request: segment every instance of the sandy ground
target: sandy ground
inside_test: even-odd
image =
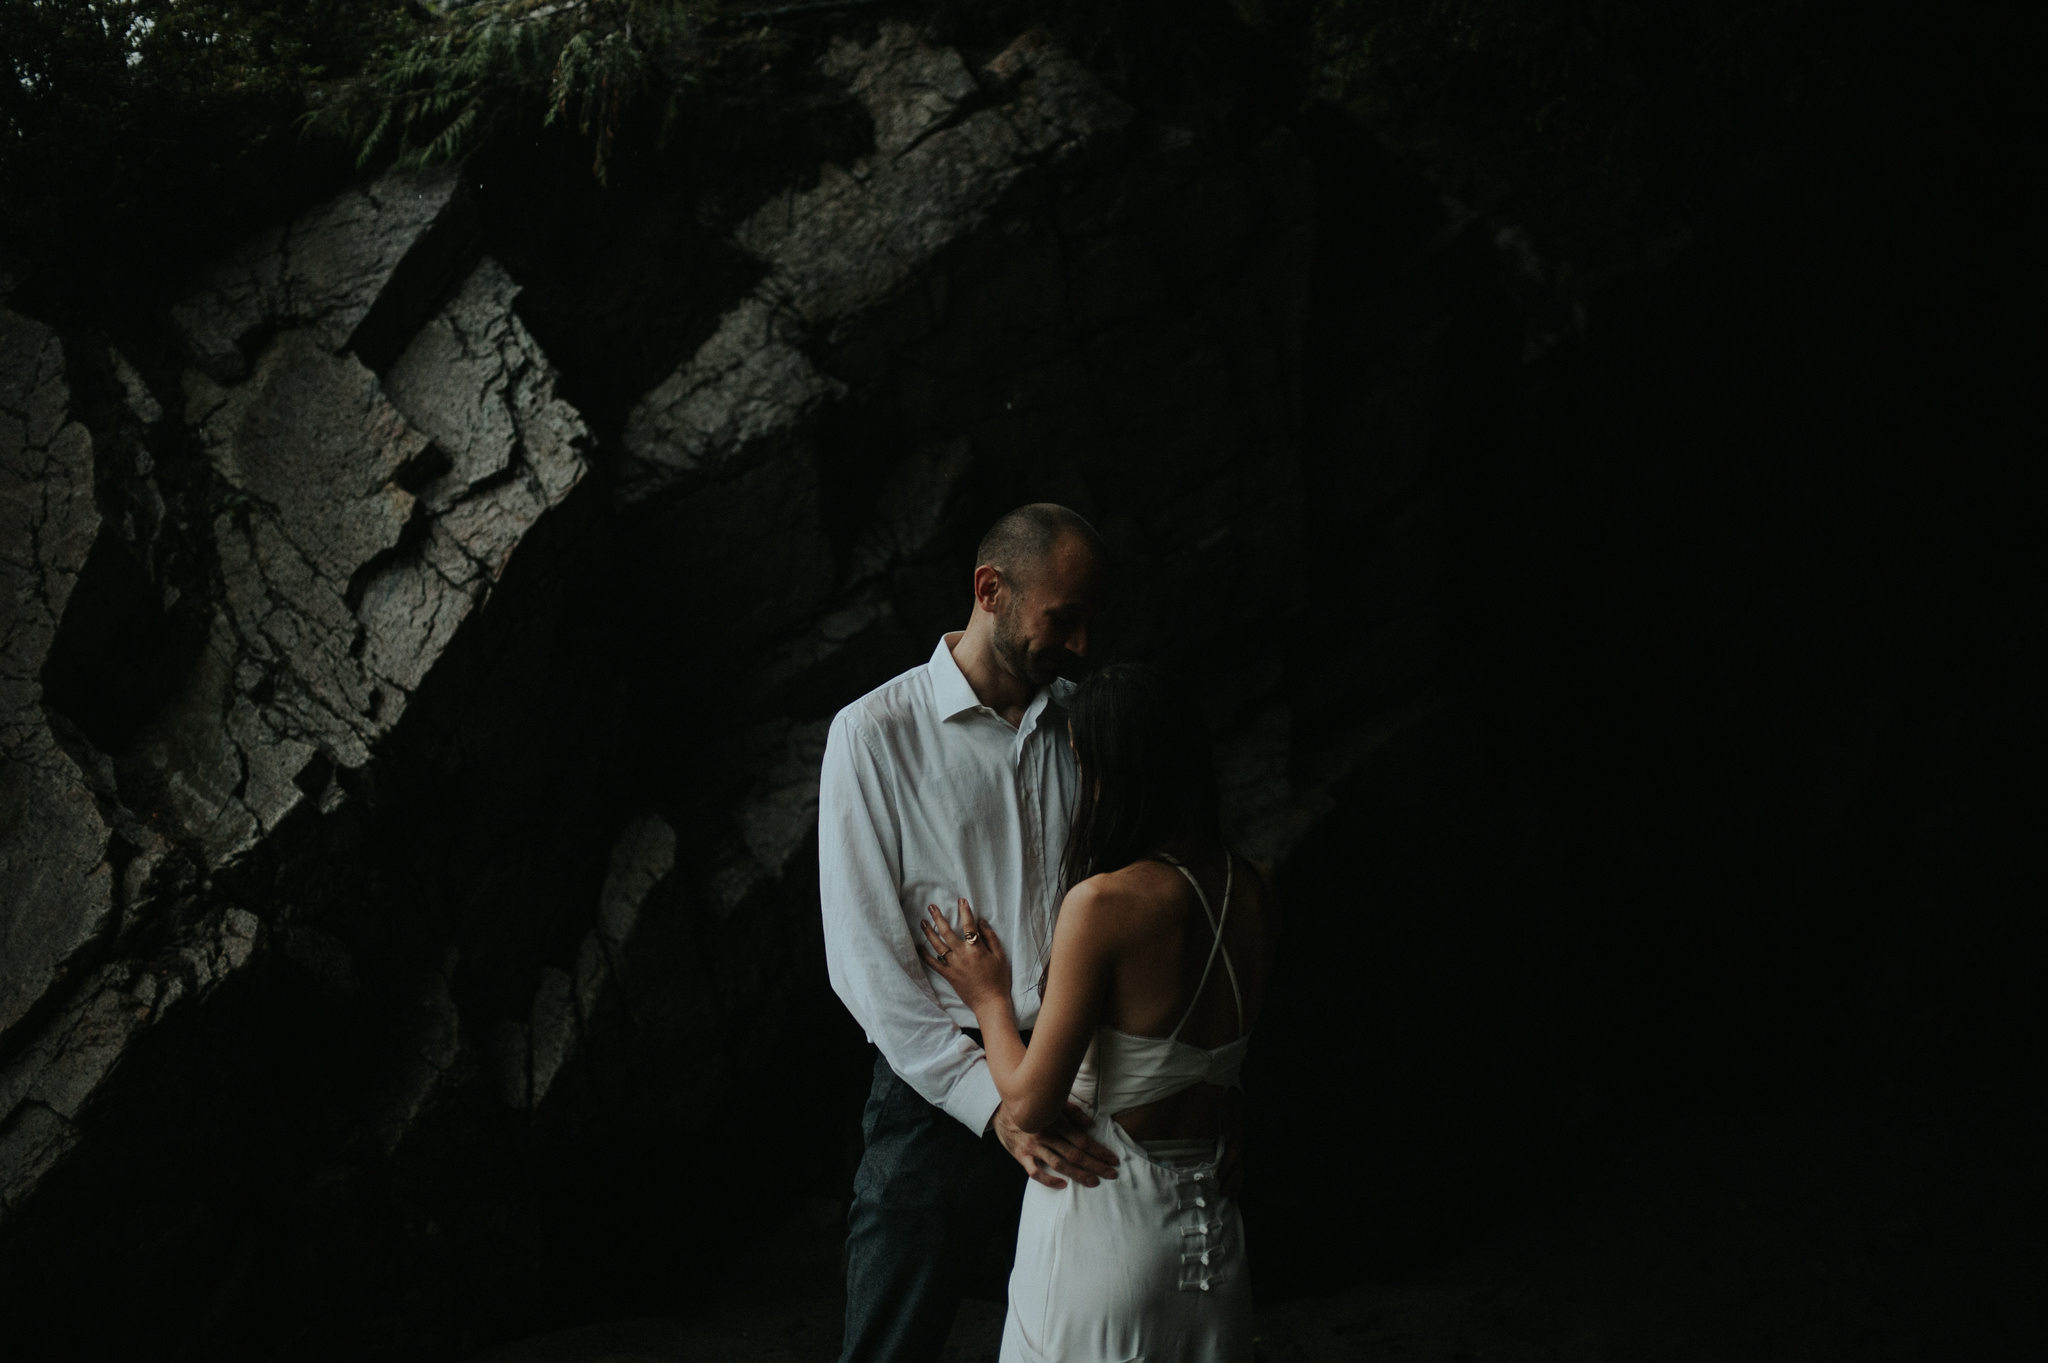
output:
[[[2045,1358],[2042,1303],[2048,1280],[2048,1104],[2039,1085],[2010,1083],[1961,1092],[1829,1099],[1778,1111],[1736,1115],[1637,1115],[1606,1122],[1483,1241],[1456,1257],[1389,1281],[1364,1283],[1332,1296],[1273,1301],[1259,1312],[1259,1363],[1780,1363],[2009,1360]],[[837,1354],[841,1304],[827,1266],[819,1265],[683,1318],[609,1322],[488,1349],[476,1363],[829,1363]],[[1001,1308],[971,1300],[963,1308],[944,1355],[945,1363],[994,1363]]]

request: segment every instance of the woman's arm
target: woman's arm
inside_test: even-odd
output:
[[[1028,1049],[1019,1036],[1011,999],[1007,956],[987,925],[976,919],[966,900],[960,900],[961,922],[957,931],[933,908],[924,930],[931,949],[926,958],[976,1013],[991,1073],[1010,1119],[1026,1131],[1039,1131],[1062,1115],[1077,1071],[1097,1027],[1107,995],[1113,947],[1109,931],[1116,917],[1097,878],[1070,890],[1058,913],[1043,1000]],[[976,932],[978,941],[970,946],[963,934]]]

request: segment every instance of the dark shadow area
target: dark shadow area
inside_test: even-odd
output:
[[[1690,244],[1668,264],[1633,269],[1555,328],[1569,257],[1530,263],[1499,218],[1569,205],[1570,186],[1544,180],[1477,218],[1360,137],[1305,128],[1323,184],[1308,412],[1319,634],[1302,654],[1413,705],[1282,875],[1302,931],[1261,1050],[1260,1165],[1250,1199],[1274,1298],[1372,1276],[1470,1284],[1469,1247],[1513,1226],[1517,1274],[1539,1276],[1546,1233],[1572,1271],[1615,1274],[1600,1310],[1637,1318],[1607,1357],[1659,1355],[1691,1326],[1683,1293],[1762,1292],[1758,1321],[1794,1311],[1739,1266],[1747,1244],[1768,1260],[1771,1237],[1668,1213],[1702,1240],[1700,1267],[1673,1245],[1656,1288],[1615,1262],[1595,1269],[1525,1190],[1603,1196],[1631,1139],[1666,1151],[1748,1123],[1742,1177],[1774,1183],[1791,1218],[1919,1217],[1948,1229],[1855,1252],[1886,1289],[1805,1307],[1816,1357],[2019,1356],[2040,1341],[2039,1315],[1981,1306],[2040,1265],[2040,1250],[1993,1188],[2038,1209],[2042,1192],[2009,1153],[2038,1129],[2038,1058],[2021,1038],[2039,956],[2039,803],[2022,772],[2043,748],[2033,709],[2041,619],[2016,558],[2027,471],[2014,455],[2023,420],[2003,377],[2028,346],[1999,300],[2016,219],[1958,208],[2010,178],[1982,161],[2002,96],[1964,90],[1958,47],[1927,62],[1956,86],[1872,122],[1795,125],[1757,156],[1689,189]],[[1886,1147],[1894,1171],[1930,1161],[1978,1171],[1939,1187],[1832,1169],[1805,1194],[1793,1169],[1826,1156],[1807,1141],[1845,1124]],[[1716,1326],[1698,1357],[1794,1357],[1793,1345]],[[1938,1271],[1932,1241],[1977,1245]],[[1481,153],[1436,128],[1445,162]],[[1824,1252],[1810,1234],[1786,1232],[1784,1253]]]

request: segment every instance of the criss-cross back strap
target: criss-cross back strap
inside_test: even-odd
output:
[[[1227,917],[1234,874],[1234,859],[1226,851],[1226,878],[1220,915],[1213,911],[1200,885],[1187,866],[1172,856],[1162,853],[1159,858],[1179,870],[1193,890],[1213,930],[1214,940],[1200,980],[1180,1021],[1168,1036],[1176,1040],[1197,1006],[1217,958],[1221,954],[1232,990],[1237,1013],[1239,1031],[1243,1030],[1244,1022],[1241,991],[1227,950],[1223,944],[1223,927]]]

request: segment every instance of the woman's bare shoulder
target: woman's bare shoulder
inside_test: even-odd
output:
[[[1082,915],[1096,921],[1102,931],[1114,933],[1127,930],[1150,931],[1159,918],[1182,912],[1182,881],[1178,872],[1160,862],[1141,860],[1118,870],[1099,874],[1073,887],[1063,905],[1062,915],[1078,907]]]
[[[1161,898],[1163,893],[1177,895],[1185,882],[1180,872],[1168,864],[1147,858],[1135,861],[1119,870],[1094,877],[1094,881],[1101,882],[1107,891],[1122,897]]]
[[[1065,942],[1069,948],[1090,952],[1115,950],[1117,934],[1126,915],[1122,912],[1124,896],[1113,874],[1100,874],[1077,883],[1067,891],[1060,905],[1054,939]]]

